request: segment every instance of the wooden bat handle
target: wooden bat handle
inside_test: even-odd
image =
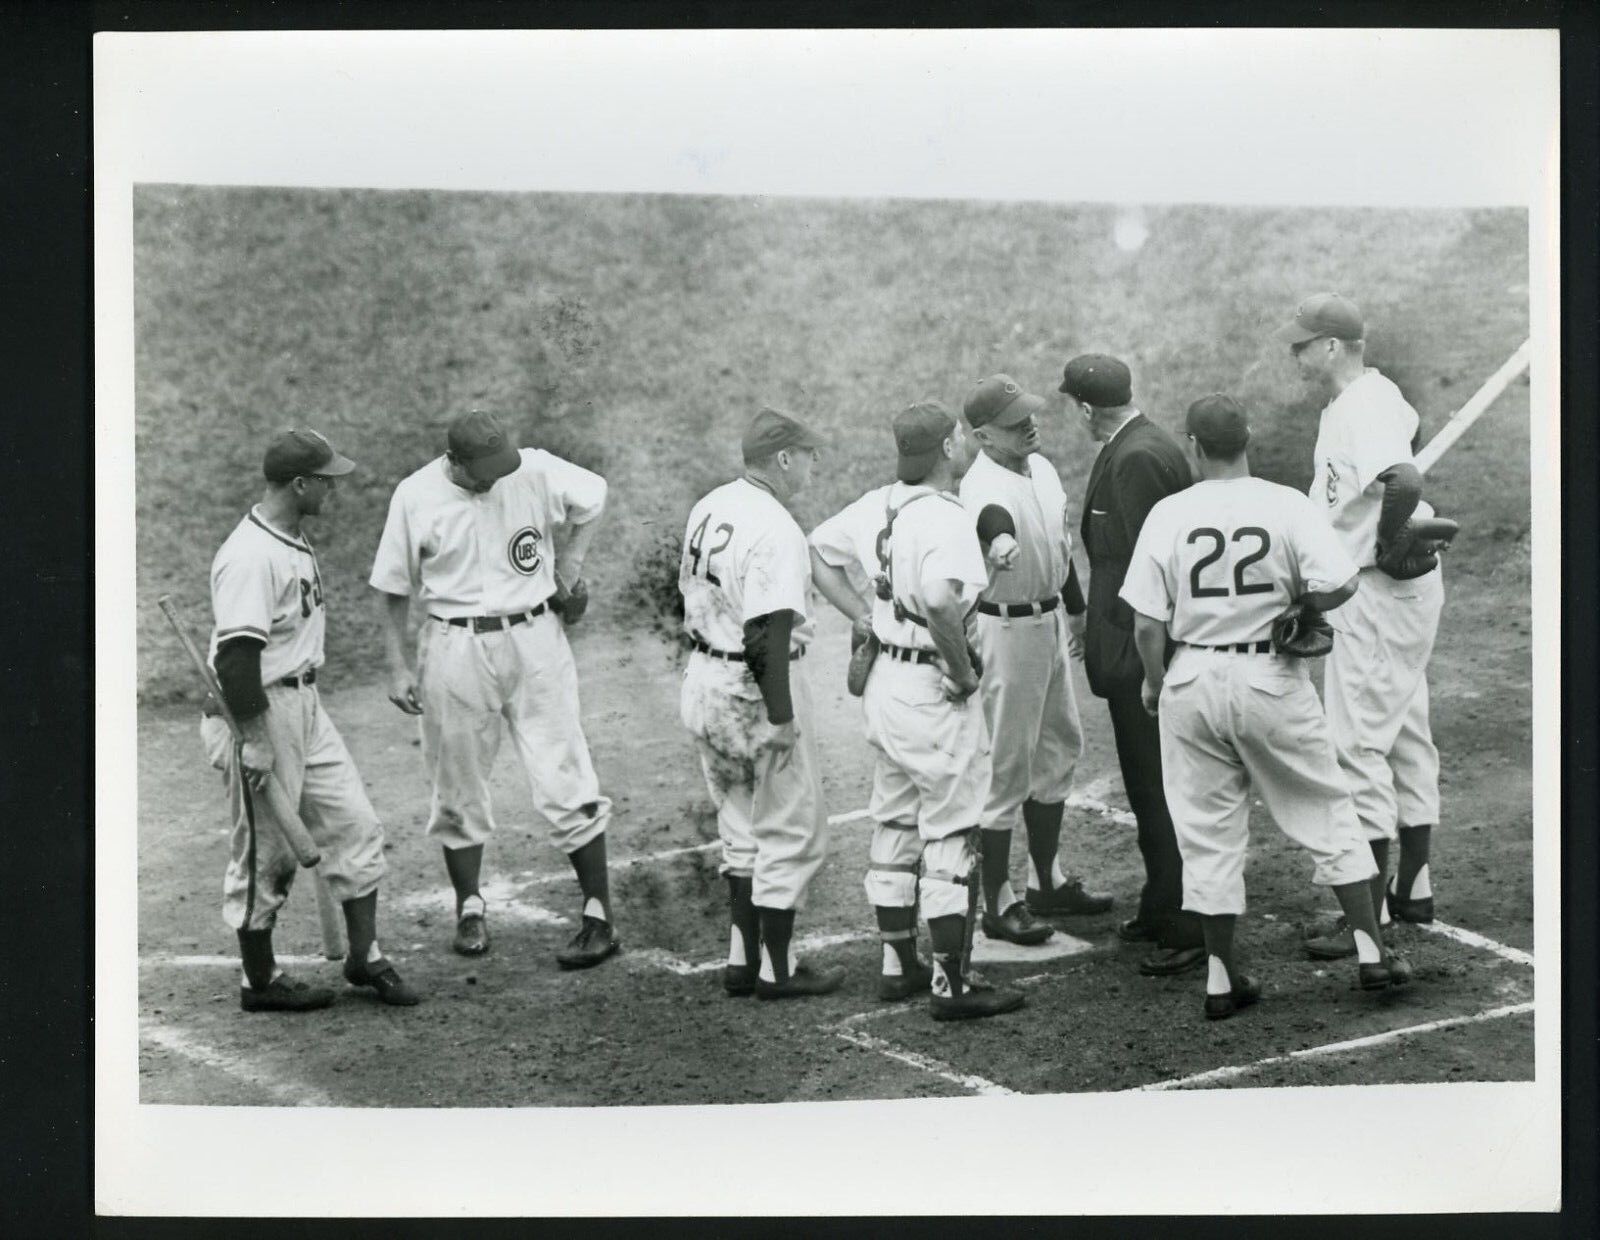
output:
[[[264,788],[265,798],[273,820],[301,865],[310,868],[320,863],[321,854],[276,774],[269,771]],[[225,701],[213,670],[206,662],[177,614],[169,594],[158,598],[158,605],[178,637],[202,682],[215,699],[220,713],[236,742],[242,743],[244,739],[241,729]]]

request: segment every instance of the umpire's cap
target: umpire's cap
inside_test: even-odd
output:
[[[1088,405],[1101,408],[1117,408],[1132,403],[1131,375],[1128,367],[1117,358],[1101,354],[1083,354],[1073,358],[1065,364],[1063,381],[1058,390]]]
[[[1251,439],[1245,409],[1235,398],[1218,392],[1198,399],[1189,406],[1185,419],[1185,432],[1204,449],[1207,456],[1228,460],[1235,459]]]
[[[749,464],[764,460],[782,450],[798,448],[821,448],[825,442],[820,436],[791,416],[770,407],[763,407],[751,421],[742,438],[742,453],[744,461]]]
[[[349,474],[355,467],[354,462],[336,452],[326,438],[317,431],[303,428],[284,430],[270,442],[266,450],[263,461],[263,475],[271,482],[281,484],[303,476],[337,477]]]
[[[452,418],[447,431],[447,445],[450,456],[477,483],[491,483],[518,470],[522,459],[513,434],[494,414],[478,411],[469,411]]]

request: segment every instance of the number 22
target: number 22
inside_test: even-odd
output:
[[[1226,586],[1205,586],[1201,584],[1201,572],[1222,557],[1228,538],[1219,530],[1209,526],[1192,530],[1186,541],[1191,545],[1202,539],[1210,540],[1213,544],[1211,550],[1193,565],[1190,572],[1191,593],[1194,598],[1225,597],[1230,593]],[[1233,568],[1234,593],[1240,595],[1271,593],[1275,587],[1269,582],[1245,582],[1244,570],[1265,557],[1271,548],[1270,534],[1262,527],[1243,527],[1233,532],[1232,540],[1237,542],[1248,536],[1257,540],[1257,549],[1236,562]]]
[[[692,560],[691,575],[700,575],[712,584],[720,587],[720,580],[712,570],[711,563],[714,557],[729,546],[735,528],[725,521],[716,527],[715,533],[723,536],[722,540],[708,551],[702,551],[711,514],[707,514],[693,531],[686,548],[686,557]]]

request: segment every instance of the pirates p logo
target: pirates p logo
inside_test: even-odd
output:
[[[508,554],[511,565],[519,573],[525,575],[533,575],[538,572],[542,563],[539,548],[542,535],[536,528],[529,526],[518,530],[512,537],[508,545]]]

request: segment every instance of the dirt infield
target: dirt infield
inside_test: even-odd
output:
[[[576,922],[578,895],[569,868],[530,821],[519,769],[503,756],[495,783],[501,830],[486,859],[494,952],[474,962],[450,953],[450,898],[437,851],[422,835],[428,801],[415,730],[373,685],[327,686],[325,703],[346,736],[388,832],[389,869],[380,911],[384,948],[428,997],[419,1009],[389,1009],[346,987],[334,1009],[300,1016],[248,1016],[238,1009],[234,939],[217,912],[227,830],[218,776],[201,761],[191,708],[145,708],[139,730],[140,1099],[149,1102],[250,1105],[493,1106],[756,1102],[1203,1087],[1532,1079],[1530,657],[1525,609],[1494,630],[1477,621],[1491,607],[1506,617],[1505,592],[1477,575],[1453,579],[1432,673],[1435,731],[1444,759],[1444,820],[1434,854],[1441,921],[1489,941],[1487,948],[1409,926],[1399,932],[1418,972],[1411,991],[1377,998],[1353,990],[1350,965],[1314,965],[1299,954],[1300,930],[1332,907],[1308,884],[1309,865],[1259,812],[1253,822],[1249,913],[1239,927],[1242,956],[1267,986],[1259,1008],[1216,1026],[1201,1020],[1199,978],[1143,979],[1112,927],[1138,897],[1139,864],[1102,705],[1077,684],[1088,740],[1064,837],[1069,862],[1118,896],[1112,914],[1063,922],[1047,958],[991,961],[988,971],[1027,987],[1029,1006],[1012,1016],[968,1026],[934,1026],[920,1004],[880,1005],[872,991],[879,953],[860,881],[869,831],[862,819],[841,820],[796,932],[850,972],[842,992],[807,1004],[769,1004],[724,998],[715,969],[727,941],[712,818],[688,738],[676,727],[677,655],[664,643],[598,627],[576,635],[586,726],[602,781],[618,807],[611,834],[622,957],[586,974],[560,974],[552,955]],[[855,701],[842,692],[845,632],[831,617],[807,666],[818,693],[828,804],[841,819],[864,806],[870,770]],[[302,881],[281,921],[277,947],[296,973],[337,982],[337,966],[311,957],[318,951],[314,902]]]

